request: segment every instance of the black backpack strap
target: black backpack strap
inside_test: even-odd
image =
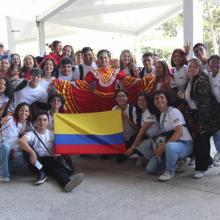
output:
[[[82,80],[84,75],[83,65],[81,63],[79,66],[78,64],[80,75],[80,80]]]
[[[145,70],[145,68],[144,66],[140,72],[140,77],[143,78]]]
[[[15,88],[14,92],[15,90],[15,92],[20,90],[27,86],[28,82],[28,80],[24,80]]]
[[[134,123],[133,120],[133,110],[134,106],[129,104],[129,109],[128,107],[129,113],[129,119],[132,120],[130,121]]]

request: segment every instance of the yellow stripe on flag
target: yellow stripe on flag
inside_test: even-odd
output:
[[[123,132],[121,115],[121,111],[119,110],[113,110],[111,111],[107,111],[103,112],[74,114],[67,114],[55,113],[54,116],[54,120],[55,134],[80,134],[89,135],[87,134],[102,135],[114,134],[118,133]]]

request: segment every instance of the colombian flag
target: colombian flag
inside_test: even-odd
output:
[[[120,154],[125,152],[125,148],[121,116],[121,110],[115,110],[113,111],[109,111],[92,113],[70,114],[64,114],[58,113],[54,114],[55,143],[55,152],[59,154]]]

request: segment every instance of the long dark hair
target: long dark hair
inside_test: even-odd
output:
[[[22,67],[20,55],[16,53],[10,55],[11,59],[11,63],[9,68],[8,71],[10,74],[14,69],[15,67],[13,63],[12,62],[13,57],[16,56],[18,57],[20,62],[18,66],[18,70],[20,74],[20,72]]]
[[[25,102],[21,102],[23,103],[18,104],[14,111],[13,116],[16,122],[20,121],[19,120],[19,110],[24,106],[28,106],[30,114],[29,115],[27,119],[27,122],[30,123],[31,121],[31,109],[29,104]]]
[[[8,97],[10,101],[14,99],[14,91],[11,83],[10,80],[4,77],[0,77],[0,80],[4,80],[6,83],[6,91],[5,89],[4,94]]]
[[[147,104],[147,107],[150,113],[155,114],[154,109],[152,104],[151,95],[150,95],[145,92],[141,92],[138,96],[137,99],[142,96],[146,100]],[[138,127],[141,127],[141,123],[142,117],[143,112],[142,109],[139,109],[141,108],[137,105],[136,109],[137,121],[136,120]]]

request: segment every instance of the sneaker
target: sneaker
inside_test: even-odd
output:
[[[118,163],[122,163],[126,161],[127,159],[128,161],[128,157],[124,154],[119,154],[121,155],[117,155],[116,158],[116,162]]]
[[[10,182],[10,178],[8,177],[6,177],[0,176],[0,182],[5,183],[6,183]]]
[[[215,167],[219,167],[220,165],[220,160],[218,161],[214,161],[213,164]]]
[[[79,185],[80,185],[84,178],[84,174],[83,173],[79,173],[75,175],[74,175],[72,179],[65,185],[64,190],[66,192],[70,192],[76,187]]]
[[[206,173],[206,171],[196,171],[193,176],[194,178],[198,179],[204,177],[204,176]]]
[[[175,175],[176,174],[165,171],[162,175],[158,177],[158,180],[161,181],[167,181],[173,178]]]
[[[188,166],[195,166],[195,158],[193,157],[191,157],[190,162],[189,160]]]
[[[37,185],[43,184],[47,179],[47,175],[43,172],[42,171],[38,174],[37,179],[34,184]]]
[[[176,171],[177,173],[181,173],[185,172],[186,168],[186,158],[181,158],[183,159],[178,159],[177,162],[176,167]]]
[[[143,156],[139,156],[136,162],[136,167],[143,167],[145,164],[145,158]]]
[[[220,152],[217,152],[214,156],[213,161],[220,161]]]

